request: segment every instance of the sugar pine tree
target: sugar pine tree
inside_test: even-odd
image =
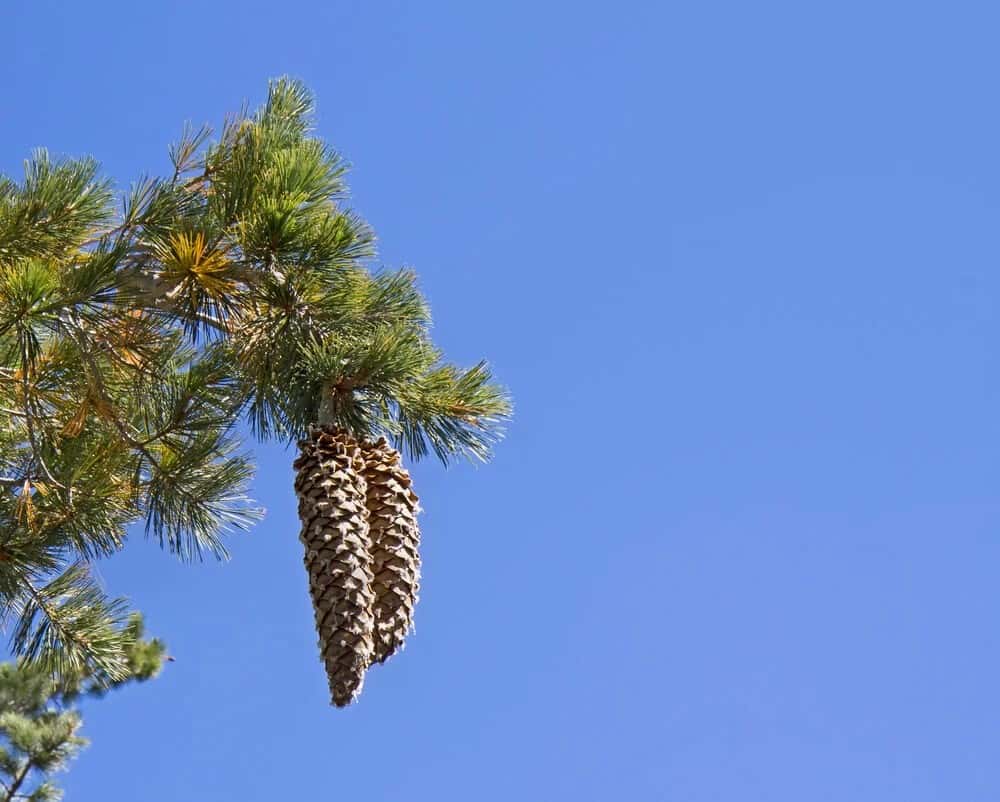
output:
[[[411,626],[419,575],[417,504],[401,455],[486,458],[511,407],[484,362],[465,370],[446,363],[429,336],[430,316],[411,271],[373,270],[374,236],[363,220],[344,206],[346,165],[338,155],[311,133],[312,98],[301,84],[284,79],[273,82],[261,109],[229,118],[215,142],[207,129],[188,129],[171,151],[172,175],[136,182],[115,213],[110,189],[89,160],[55,162],[40,151],[27,164],[23,181],[0,180],[0,485],[0,592],[18,653],[59,675],[91,671],[115,680],[127,671],[124,601],[108,599],[89,574],[90,561],[121,549],[130,524],[144,520],[147,534],[184,559],[225,554],[224,534],[251,524],[257,513],[244,492],[252,470],[234,432],[242,418],[257,437],[299,444],[295,485],[316,627],[335,705],[355,699],[368,666],[396,652]]]
[[[88,743],[80,734],[82,719],[76,704],[82,698],[103,696],[109,689],[152,678],[159,672],[166,657],[161,641],[143,639],[142,619],[134,614],[124,628],[131,641],[126,650],[126,671],[116,679],[84,675],[57,680],[39,666],[13,662],[0,664],[0,802],[51,802],[63,796],[54,779]]]

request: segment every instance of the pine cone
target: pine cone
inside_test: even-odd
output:
[[[341,707],[352,702],[361,691],[365,672],[373,656],[373,579],[365,480],[360,448],[350,436],[339,430],[329,427],[312,429],[307,439],[300,442],[300,455],[294,464],[297,475],[295,484],[302,526],[300,538],[305,548],[305,558],[321,653],[327,671],[333,705]]]
[[[374,606],[374,661],[382,663],[398,650],[412,628],[414,607],[418,599],[420,564],[419,556],[418,499],[412,490],[410,476],[401,463],[400,454],[382,438],[377,443],[363,443],[364,474],[367,486],[367,503],[372,544],[375,601]]]

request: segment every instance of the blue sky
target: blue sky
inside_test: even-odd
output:
[[[384,264],[416,266],[435,313],[437,338],[460,363],[487,356],[516,398],[517,416],[493,465],[448,469],[424,462],[413,471],[425,507],[424,585],[415,634],[404,654],[372,672],[360,703],[344,712],[328,707],[300,554],[288,451],[262,446],[256,492],[269,516],[253,533],[234,539],[230,564],[181,567],[137,535],[124,554],[100,566],[109,590],[130,595],[177,658],[157,681],[89,707],[86,730],[94,742],[66,779],[70,799],[108,802],[271,799],[833,801],[995,800],[1000,794],[1000,423],[1000,228],[997,6],[965,2],[433,3],[249,2],[13,3],[0,12],[7,79],[0,88],[0,172],[16,173],[31,147],[96,156],[119,183],[166,168],[166,148],[185,120],[217,122],[244,101],[260,102],[269,77],[292,73],[317,92],[319,130],[353,162],[353,204],[378,230]]]

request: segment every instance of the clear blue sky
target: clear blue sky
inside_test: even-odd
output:
[[[320,131],[353,161],[354,204],[377,228],[386,265],[415,265],[434,307],[438,339],[462,363],[488,356],[517,401],[517,417],[492,466],[415,469],[425,508],[425,575],[416,633],[404,654],[372,672],[359,705],[342,712],[328,707],[297,536],[289,452],[265,446],[255,490],[270,514],[253,533],[236,539],[229,565],[179,566],[138,535],[124,554],[100,567],[110,590],[131,596],[177,657],[159,680],[88,708],[86,730],[95,742],[67,777],[70,800],[112,802],[202,800],[680,800],[684,802],[971,801],[1000,798],[1000,180],[998,8],[989,2],[368,3],[231,1],[189,3],[12,3],[0,12],[4,46],[0,171],[15,172],[32,147],[97,156],[119,183],[166,167],[166,146],[187,119],[207,122],[265,94],[267,78],[289,72],[318,93]]]

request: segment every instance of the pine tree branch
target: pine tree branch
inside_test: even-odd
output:
[[[177,286],[172,287],[160,277],[152,276],[136,267],[132,267],[125,270],[120,274],[123,290],[133,301],[135,305],[162,314],[170,315],[181,320],[202,323],[221,333],[230,333],[230,328],[226,322],[202,311],[192,312],[181,307],[171,293],[176,293]]]
[[[2,802],[12,802],[16,797],[18,791],[33,767],[33,762],[29,757],[25,763],[23,770],[15,777]]]
[[[361,218],[343,208],[345,163],[312,132],[312,98],[302,85],[282,79],[271,84],[266,106],[227,121],[217,143],[207,143],[208,132],[187,129],[171,152],[173,175],[138,180],[124,196],[119,211],[91,161],[53,164],[39,153],[21,185],[0,180],[0,388],[0,518],[11,539],[0,553],[0,575],[9,603],[26,611],[14,649],[27,657],[50,653],[53,671],[118,665],[120,616],[84,567],[55,577],[69,561],[76,565],[120,549],[127,525],[144,516],[149,534],[183,557],[225,549],[220,533],[249,521],[244,490],[250,474],[248,460],[234,452],[233,424],[245,412],[258,436],[297,438],[318,421],[339,426],[361,437],[385,435],[419,458],[434,452],[443,460],[462,454],[487,459],[511,406],[483,365],[466,372],[447,365],[430,339],[430,311],[412,272],[371,272],[375,235]],[[75,643],[61,625],[93,641]],[[22,590],[19,575],[38,586]],[[30,481],[19,499],[16,487]]]
[[[89,645],[86,640],[78,639],[71,631],[66,629],[59,620],[58,616],[52,608],[46,602],[43,595],[27,577],[23,577],[21,582],[38,607],[49,622],[52,627],[59,632],[62,639],[74,642],[85,651]]]
[[[33,458],[35,462],[42,471],[47,479],[55,486],[61,488],[65,487],[53,475],[41,454],[37,441],[34,429],[30,398],[30,384],[28,364],[26,362],[23,371],[23,380],[25,411],[24,419]]]

